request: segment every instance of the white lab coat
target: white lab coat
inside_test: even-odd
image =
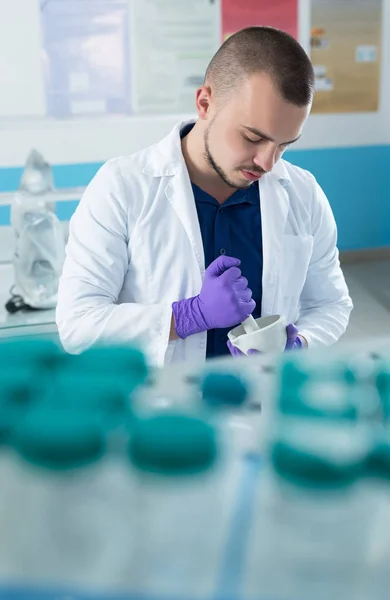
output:
[[[169,135],[156,144],[129,156],[110,160],[101,168],[87,188],[71,220],[66,259],[59,287],[56,319],[61,341],[67,352],[80,353],[95,343],[136,343],[144,349],[151,363],[160,366],[171,361],[204,359],[206,348],[206,331],[183,340],[169,341],[172,307],[172,302],[198,294],[201,288],[205,267],[201,234],[189,176],[181,150],[180,131],[186,123],[178,123]],[[311,347],[333,344],[346,329],[352,304],[339,263],[336,242],[337,233],[333,216],[325,195],[311,174],[280,159],[271,172],[259,180],[262,221],[263,273],[262,315],[283,314],[288,323],[294,322]]]

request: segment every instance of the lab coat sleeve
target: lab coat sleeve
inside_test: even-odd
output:
[[[313,177],[314,192],[313,196],[312,217],[313,249],[305,283],[300,300],[300,316],[297,323],[299,333],[307,339],[309,347],[315,347],[334,344],[345,331],[349,321],[350,313],[353,307],[346,283],[340,265],[337,244],[337,227],[329,203],[322,189]]]
[[[131,210],[131,199],[125,197],[121,175],[116,161],[109,161],[98,172],[86,190],[70,222],[70,228],[63,271],[59,285],[56,320],[61,342],[66,352],[78,354],[97,343],[108,343],[119,344],[134,343],[143,349],[153,364],[162,365],[169,342],[172,308],[170,304],[143,305],[134,303],[117,303],[128,267],[128,241],[135,223]]]

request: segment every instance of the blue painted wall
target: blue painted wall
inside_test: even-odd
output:
[[[339,247],[344,250],[364,248],[370,248],[390,245],[390,146],[378,146],[306,150],[286,152],[286,158],[295,164],[312,172],[324,190],[332,207],[338,227],[339,235]]]
[[[342,251],[363,248],[370,248],[390,245],[390,145],[378,146],[312,149],[308,150],[296,150],[287,152],[285,158],[295,164],[312,172],[320,183],[328,197],[334,212],[339,232],[339,247]],[[58,188],[83,186],[87,185],[100,166],[100,162],[70,165],[53,165],[55,183]],[[2,168],[0,172],[0,192],[17,190],[23,168]],[[77,200],[72,199],[67,202],[58,203],[57,214],[63,220],[68,220],[77,205]],[[0,206],[0,226],[9,224],[10,211],[8,206]]]

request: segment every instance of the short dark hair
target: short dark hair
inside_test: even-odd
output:
[[[204,83],[213,87],[217,96],[225,96],[237,88],[245,77],[262,72],[269,75],[284,100],[298,106],[308,106],[312,100],[314,92],[314,73],[312,64],[308,56],[302,47],[292,36],[285,32],[268,26],[258,26],[245,28],[230,36],[221,46],[212,59],[206,71]]]

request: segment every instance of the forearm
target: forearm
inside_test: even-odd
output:
[[[70,282],[64,288],[67,294],[59,294],[56,318],[60,338],[65,350],[70,353],[79,353],[98,343],[123,344],[135,344],[145,351],[151,363],[160,366],[164,363],[165,354],[169,341],[172,311],[170,305],[145,305],[130,303],[115,304],[105,296],[97,294],[97,290],[89,286],[87,292],[86,288],[83,294],[72,291]]]

